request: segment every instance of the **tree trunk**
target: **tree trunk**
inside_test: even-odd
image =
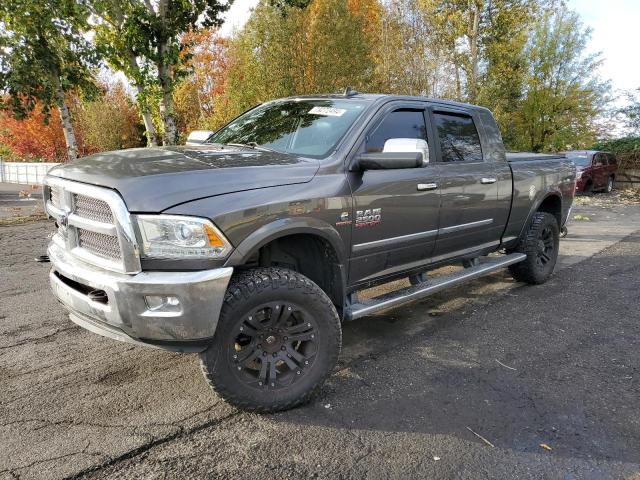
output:
[[[160,39],[157,46],[158,50],[158,59],[156,63],[158,74],[158,78],[162,94],[160,102],[160,113],[164,128],[163,141],[163,145],[175,145],[177,140],[176,114],[173,99],[173,72],[170,64],[167,64],[167,43],[169,39]],[[163,23],[165,23],[169,6],[169,0],[160,0],[157,5],[157,15]],[[148,0],[148,9],[151,4]]]
[[[475,103],[477,99],[478,65],[478,40],[479,32],[480,10],[478,3],[478,0],[469,0],[470,14],[467,36],[470,53],[470,69],[468,81],[468,101],[471,103]]]
[[[65,95],[59,80],[56,76],[56,101],[61,121],[67,149],[68,158],[69,162],[78,159],[77,145],[69,110],[66,104]]]
[[[140,81],[141,76],[139,67],[135,56],[132,52],[129,59],[131,71],[133,72],[134,81],[134,85],[137,91],[137,101],[145,127],[147,139],[147,146],[158,146],[157,138],[151,115],[147,104],[145,87]]]

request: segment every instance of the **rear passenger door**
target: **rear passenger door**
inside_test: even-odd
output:
[[[503,205],[498,202],[497,173],[493,162],[485,161],[483,154],[479,130],[480,122],[475,118],[472,110],[434,107],[431,112],[436,142],[437,172],[441,197],[438,235],[432,261],[436,262],[445,258],[467,254],[483,248],[493,247],[499,243],[503,227],[495,217]]]

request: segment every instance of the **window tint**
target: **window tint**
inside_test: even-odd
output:
[[[435,113],[435,119],[437,130],[442,152],[442,162],[470,161],[479,162],[483,161],[482,151],[478,133],[471,117],[463,115],[458,115],[442,113]]]
[[[426,128],[423,112],[419,110],[399,109],[388,114],[377,128],[367,136],[366,145],[366,152],[371,153],[382,152],[385,142],[392,138],[403,138],[422,139],[427,141]]]
[[[599,166],[606,164],[604,154],[602,154],[599,153],[595,155],[594,160],[594,165]]]
[[[609,165],[616,165],[617,163],[617,161],[615,155],[611,154],[608,154]]]

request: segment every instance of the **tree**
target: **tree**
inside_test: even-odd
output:
[[[225,88],[225,79],[227,68],[227,57],[228,41],[217,34],[217,29],[203,29],[199,31],[190,32],[183,37],[183,42],[186,46],[183,51],[188,57],[184,65],[190,70],[190,75],[179,84],[174,92],[174,101],[176,108],[178,130],[186,133],[199,127],[216,127],[220,125],[210,125]]]
[[[81,104],[78,109],[78,130],[82,132],[85,148],[94,151],[108,151],[142,146],[142,132],[138,115],[122,83],[118,82],[112,85],[107,84],[103,86],[103,94],[98,98]]]
[[[599,132],[599,116],[608,99],[609,84],[598,77],[597,70],[601,62],[599,55],[585,55],[585,48],[591,32],[583,27],[577,13],[570,11],[562,3],[545,9],[531,32],[525,51],[525,60],[527,68],[523,98],[512,118],[511,127],[515,135],[513,147],[535,151],[583,148],[593,143]]]
[[[221,22],[221,15],[229,8],[230,2],[223,2],[219,0],[205,0],[179,1],[159,0],[155,3],[148,0],[132,0],[128,2],[121,2],[117,0],[90,0],[93,11],[99,20],[98,34],[95,39],[107,50],[110,63],[131,78],[136,86],[140,97],[138,101],[144,116],[148,113],[147,103],[154,87],[158,90],[160,98],[160,113],[163,125],[163,142],[166,146],[175,144],[177,139],[176,114],[173,98],[174,89],[185,74],[184,62],[186,58],[181,52],[183,45],[180,41],[184,34],[202,27],[219,26]],[[149,114],[144,122],[151,142],[152,140],[152,123]]]
[[[81,3],[73,0],[4,0],[0,5],[0,20],[2,24],[0,31],[0,89],[8,93],[9,99],[2,102],[2,107],[11,110],[17,119],[24,118],[39,104],[44,122],[48,121],[50,109],[57,107],[66,144],[68,158],[73,161],[78,155],[78,148],[66,97],[67,92],[81,90],[88,95],[95,91],[91,69],[97,64],[98,58],[95,50],[86,38],[88,12]]]
[[[67,150],[59,116],[52,116],[49,121],[45,122],[45,116],[39,104],[37,104],[19,120],[10,111],[0,111],[0,145],[4,145],[9,151],[11,156],[5,159],[13,161],[38,161],[63,162],[67,156]]]
[[[640,135],[640,88],[637,88],[638,93],[630,92],[626,93],[627,104],[616,111],[622,118],[622,122],[630,135]]]

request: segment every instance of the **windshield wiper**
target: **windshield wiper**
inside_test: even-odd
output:
[[[271,151],[273,152],[274,150],[268,148],[260,145],[256,142],[252,141],[251,142],[243,143],[226,143],[223,145],[237,147],[255,149],[253,150]]]

